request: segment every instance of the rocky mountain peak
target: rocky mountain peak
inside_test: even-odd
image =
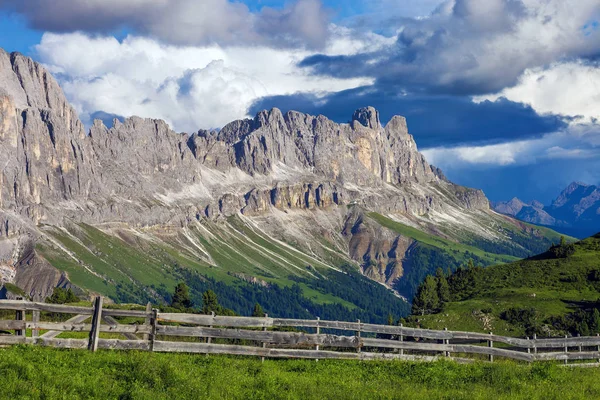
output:
[[[367,128],[376,130],[381,128],[379,113],[374,107],[367,107],[361,108],[355,111],[352,117],[352,121],[360,123],[363,126]]]
[[[406,119],[396,115],[383,129],[378,111],[372,107],[360,108],[353,113],[352,124],[338,124],[322,115],[314,116],[294,111],[283,113],[277,108],[261,111],[253,118],[234,121],[218,131],[200,131],[192,135],[176,133],[162,120],[131,117],[108,128],[100,121],[95,121],[88,135],[53,77],[40,65],[23,55],[0,52],[0,88],[10,96],[10,103],[2,104],[0,119],[11,122],[0,124],[0,140],[16,149],[6,155],[10,167],[4,174],[0,205],[8,209],[23,208],[19,213],[32,214],[31,206],[35,206],[35,222],[45,221],[59,224],[65,217],[94,222],[122,219],[146,225],[175,218],[184,219],[192,215],[205,215],[267,212],[270,206],[310,207],[361,201],[367,206],[375,201],[371,194],[377,193],[377,207],[403,212],[422,214],[433,208],[443,209],[445,201],[419,194],[428,191],[427,185],[450,184],[438,169],[429,165],[408,133]],[[488,208],[484,193],[460,190],[457,202],[468,208]],[[190,207],[185,216],[174,217],[182,207]],[[20,107],[26,108],[24,113],[14,112]]]
[[[573,182],[566,188],[552,204],[552,208],[559,208],[565,206],[569,203],[578,203],[580,199],[589,196],[590,193],[597,189],[596,187],[580,182]]]

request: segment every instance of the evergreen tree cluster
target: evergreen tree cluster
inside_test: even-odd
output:
[[[557,316],[549,318],[547,322],[555,329],[571,333],[573,335],[579,334],[582,336],[592,336],[600,333],[600,312],[598,308],[594,308],[590,310],[578,310],[577,312],[568,314],[563,316]]]
[[[74,293],[71,288],[66,289],[58,287],[56,287],[53,291],[52,295],[46,298],[45,302],[52,304],[65,304],[79,302],[80,300]]]
[[[216,314],[227,315],[222,313],[233,312],[245,316],[252,316],[255,312],[261,314],[268,313],[271,317],[306,319],[313,319],[318,316],[322,319],[352,321],[359,319],[364,322],[382,324],[386,322],[388,315],[407,316],[410,311],[410,305],[396,296],[388,289],[349,269],[344,273],[333,271],[325,273],[326,279],[315,280],[295,278],[297,283],[287,287],[272,284],[266,287],[241,281],[235,285],[227,284],[199,274],[191,270],[182,268],[177,271],[188,286],[189,297],[194,304],[199,305],[202,311],[215,311]],[[321,293],[330,293],[354,305],[352,308],[339,303],[319,304],[305,296],[301,284]],[[212,301],[213,295],[205,295],[209,290],[216,295],[221,312]],[[172,302],[172,296],[168,291],[165,295]],[[260,304],[260,310],[255,306]]]
[[[396,290],[404,295],[410,300],[415,296],[420,286],[425,280],[426,276],[435,274],[438,267],[443,266],[450,274],[460,268],[464,261],[462,261],[463,255],[453,251],[446,251],[420,243],[411,250],[411,254],[404,265],[405,274],[395,287]],[[485,260],[467,251],[464,256],[473,260],[480,265],[485,265]]]
[[[438,268],[435,276],[430,275],[426,277],[424,282],[420,285],[416,295],[413,300],[412,314],[417,315],[422,315],[436,313],[443,307],[444,303],[449,302],[451,298],[450,288],[447,277],[441,268]]]
[[[567,258],[573,255],[576,251],[574,243],[567,243],[565,237],[561,235],[560,244],[558,245],[552,245],[548,251],[551,256],[556,259]]]

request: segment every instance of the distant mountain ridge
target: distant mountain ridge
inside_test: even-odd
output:
[[[577,182],[573,182],[554,200],[550,206],[545,206],[537,200],[527,204],[516,197],[507,202],[491,202],[492,208],[499,213],[512,216],[523,221],[539,225],[560,228],[567,233],[583,238],[595,233],[600,229],[600,190],[598,186]]]

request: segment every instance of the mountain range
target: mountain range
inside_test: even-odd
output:
[[[358,305],[340,283],[349,276],[363,286],[374,281],[390,289],[384,303],[412,297],[421,280],[439,266],[452,270],[472,259],[482,266],[507,262],[544,251],[560,237],[556,232],[519,221],[493,211],[483,191],[450,183],[439,169],[430,165],[419,151],[403,117],[396,116],[383,126],[375,109],[368,107],[355,111],[347,123],[337,124],[326,117],[276,110],[260,111],[254,118],[235,121],[218,130],[189,133],[173,132],[165,121],[135,117],[114,121],[110,128],[98,120],[86,130],[54,78],[41,65],[20,54],[0,51],[0,227],[0,280],[16,286],[35,299],[44,299],[57,286],[74,288],[82,293],[106,295],[116,301],[165,301],[178,280],[216,281],[234,287],[300,286],[303,296],[318,304],[343,304],[350,309]]]
[[[530,223],[552,227],[576,237],[584,238],[596,233],[600,230],[600,188],[596,186],[578,182],[573,182],[547,207],[537,200],[527,204],[516,197],[507,202],[500,202],[492,203],[493,207],[497,212],[515,217],[520,220]]]

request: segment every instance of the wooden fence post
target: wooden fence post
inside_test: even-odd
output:
[[[151,324],[152,326],[150,338],[150,351],[153,352],[154,350],[154,346],[156,339],[157,330],[158,314],[158,310],[154,308],[152,311]]]
[[[402,342],[404,341],[403,329],[403,325],[402,323],[400,324],[401,332],[399,336],[399,341]],[[404,355],[404,348],[400,349],[400,355]]]
[[[265,349],[267,346],[266,342],[263,342],[262,345],[263,348]],[[264,364],[265,358],[263,355],[261,358],[261,362],[263,362]],[[265,326],[263,326],[263,332],[267,331],[267,327]],[[265,313],[264,316],[264,318],[268,318],[268,314]]]
[[[26,315],[24,310],[16,310],[15,313],[15,320],[20,321],[25,321],[26,319]],[[19,329],[15,330],[15,336],[25,337],[26,335],[26,329],[24,326],[24,329]],[[24,301],[24,297],[17,297],[16,300],[20,301]],[[25,325],[25,322],[22,324]]]
[[[600,345],[598,345],[597,350],[600,354]],[[600,335],[598,332],[596,336],[599,337],[600,337]],[[600,359],[598,359],[598,363],[600,363]]]
[[[212,340],[211,336],[210,338],[209,336],[207,339],[207,344],[211,344]],[[212,318],[214,319],[215,315],[215,313],[213,310],[211,313]],[[209,328],[213,328],[213,327],[212,323],[210,326],[209,324]]]
[[[565,346],[564,348],[565,354],[568,354],[568,348],[567,343],[568,335],[565,335]],[[565,358],[564,363],[565,365],[568,364],[568,360],[569,359]]]
[[[529,344],[527,348],[527,353],[530,354],[531,350]],[[528,340],[529,342],[530,339],[528,335],[526,338],[526,340]]]
[[[316,330],[316,334],[319,335],[320,335],[320,325],[319,320],[320,322],[320,317],[316,317],[317,323]],[[320,349],[320,347],[317,343],[316,347],[316,351],[319,351]],[[316,362],[320,361],[319,360],[317,357]]]
[[[449,339],[444,339],[443,342],[443,344],[449,345]],[[450,352],[448,351],[446,351],[445,354],[446,357],[450,357]],[[447,332],[448,330],[447,326],[445,329],[444,327],[444,331]]]
[[[32,321],[35,325],[36,324],[40,322],[40,312],[39,310],[36,310],[32,311]],[[37,338],[35,337],[39,337],[39,330],[36,326],[33,330],[32,328],[32,337]]]
[[[579,342],[578,351],[581,352],[582,352],[582,346],[581,342]],[[577,337],[578,336],[579,339],[581,336],[582,335],[578,333]]]
[[[493,340],[490,339],[488,342],[489,349],[494,347],[494,343]],[[489,357],[489,361],[492,362],[494,361],[494,357],[493,354],[490,354]],[[493,334],[493,332],[490,332],[491,337]]]
[[[537,352],[537,343],[534,342],[537,340],[537,335],[535,332],[533,336],[534,344],[534,354],[537,354],[538,350]]]
[[[358,325],[358,331],[356,332],[356,336],[358,340],[357,347],[357,352],[360,353],[361,351],[361,323],[360,318],[358,321],[357,319]]]
[[[152,319],[150,315],[147,315],[145,319],[144,324],[146,326],[151,327],[151,325]],[[153,313],[152,312],[152,306],[151,302],[148,302],[145,310],[147,314]],[[150,339],[150,335],[147,333],[143,335],[143,340],[147,341]]]
[[[103,298],[99,296],[95,298],[94,305],[94,310],[92,320],[92,328],[90,332],[88,347],[89,350],[94,352],[97,350],[99,337],[101,320],[102,316]]]

